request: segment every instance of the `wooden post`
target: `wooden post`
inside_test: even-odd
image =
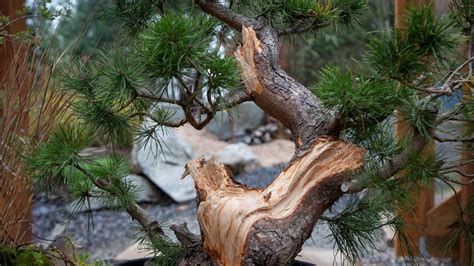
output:
[[[0,244],[4,243],[14,245],[20,244],[32,240],[31,223],[31,193],[29,189],[29,183],[23,176],[14,174],[2,167],[0,182]],[[5,38],[3,45],[0,45],[0,89],[4,89],[9,80],[15,75],[16,69],[20,67],[22,63],[18,56],[25,54],[25,45],[18,41],[13,40],[10,38]],[[17,19],[16,10],[23,10],[23,0],[0,0],[0,15],[8,16],[12,20]],[[26,30],[26,19],[19,19],[6,27],[7,33],[12,34]],[[17,128],[21,131],[25,129],[27,125],[27,118],[24,123]],[[2,110],[0,110],[1,117],[4,117]]]
[[[4,78],[13,61],[16,51],[20,50],[21,43],[15,42],[10,39],[6,37],[4,45],[0,45],[0,81]],[[23,0],[0,0],[0,15],[7,16],[12,20],[17,18],[16,13],[17,10],[23,10]],[[10,24],[7,28],[8,33],[12,34],[17,32],[26,31],[26,19],[20,19],[14,23]]]
[[[427,213],[434,205],[434,185],[431,183],[418,190],[412,190],[411,194],[416,203],[411,211],[404,213],[403,216],[405,222],[410,225],[416,225],[416,227],[410,226],[406,228],[405,233],[409,239],[408,247],[403,245],[399,235],[396,236],[395,247],[396,256],[408,256],[408,250],[411,250],[415,256],[420,256],[420,243],[424,234],[422,230],[426,228],[427,219]],[[409,5],[418,6],[432,2],[428,0],[395,0],[395,25],[397,28],[401,28],[405,27],[404,18],[404,12]],[[396,116],[396,134],[398,139],[401,139],[408,135],[412,129],[409,126],[408,122],[404,120],[401,113],[397,111]],[[434,144],[430,143],[426,147],[422,155],[424,156],[428,156],[434,153],[435,149]]]
[[[459,240],[459,261],[460,265],[473,265],[474,261],[473,254],[474,253],[473,248],[466,239],[466,235],[462,234]],[[471,184],[463,186],[459,194],[461,199],[461,203],[463,208],[467,206],[470,202],[472,204],[474,193],[474,183],[469,183]],[[470,163],[461,167],[461,170],[465,175],[461,177],[461,182],[468,183],[474,179],[472,177],[465,176],[474,174],[474,163]],[[473,160],[474,154],[472,146],[474,144],[470,143],[465,143],[463,146],[463,151],[461,155],[461,161]],[[472,212],[470,213],[465,213],[463,218],[465,223],[471,222],[474,218]],[[464,90],[464,99],[466,100],[473,96],[470,88]],[[467,127],[470,125],[466,125]]]
[[[461,166],[461,172],[465,174],[461,178],[461,182],[470,184],[462,187],[460,194],[462,207],[465,208],[470,203],[474,204],[473,202],[474,192],[474,183],[469,183],[474,179],[468,175],[474,175],[474,162]],[[459,259],[460,265],[471,265],[474,263],[473,250],[474,247],[466,240],[466,235],[462,234],[459,240]],[[474,143],[464,143],[462,147],[461,161],[466,161],[474,159]],[[470,57],[474,56],[474,26],[472,25],[473,21],[471,21],[470,30],[467,34],[469,37],[469,45],[466,50],[465,54],[467,59]],[[473,95],[472,88],[465,86],[463,92],[463,100],[467,102],[472,99]],[[474,219],[474,215],[472,213],[464,213],[463,219],[466,224],[470,222]],[[469,71],[474,71],[474,62],[471,62],[469,66]],[[470,126],[469,122],[465,122],[465,126],[462,130],[468,130]],[[474,5],[474,0],[471,0],[471,5]]]

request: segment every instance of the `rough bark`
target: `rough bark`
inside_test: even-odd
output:
[[[205,12],[217,18],[237,30],[242,30],[243,45],[235,52],[247,93],[254,102],[267,113],[274,117],[291,130],[297,149],[295,155],[285,170],[266,189],[253,189],[234,182],[229,171],[213,159],[207,162],[200,158],[187,164],[187,171],[194,177],[198,198],[198,207],[197,216],[201,229],[202,253],[196,247],[194,237],[189,237],[190,241],[186,240],[188,234],[176,233],[184,243],[194,243],[179,265],[207,264],[238,265],[289,265],[300,251],[304,242],[310,235],[316,222],[323,212],[342,195],[341,184],[362,167],[365,151],[351,144],[345,143],[337,139],[340,129],[338,115],[326,110],[312,92],[287,74],[279,65],[278,31],[262,22],[239,15],[216,3],[200,0],[195,3]],[[202,254],[210,256],[205,260]]]
[[[279,65],[278,32],[270,27],[265,27],[253,20],[247,20],[235,15],[226,16],[227,9],[199,1],[201,9],[213,13],[216,9],[215,16],[234,27],[242,25],[243,46],[235,53],[248,94],[257,105],[291,130],[298,150],[289,165],[267,188],[261,190],[248,188],[233,181],[229,171],[212,159],[208,163],[201,159],[188,163],[187,170],[194,177],[198,198],[198,208],[197,215],[201,230],[203,253],[210,255],[208,264],[239,265],[282,265],[291,263],[299,252],[304,242],[310,235],[319,216],[342,195],[341,186],[353,173],[361,168],[365,151],[351,144],[347,144],[337,139],[340,130],[336,115],[323,108],[321,102],[305,87],[289,76]],[[193,264],[193,258],[203,263],[200,252],[189,252],[191,255],[181,261],[181,265]],[[257,27],[257,31],[245,25]]]
[[[310,147],[310,146],[317,137],[324,135],[338,135],[339,129],[338,120],[336,115],[323,107],[320,101],[314,95],[311,91],[291,77],[283,70],[279,64],[278,32],[269,26],[262,29],[257,33],[251,28],[243,27],[242,33],[243,37],[243,45],[236,53],[236,57],[239,64],[244,82],[255,103],[267,113],[276,118],[284,125],[290,129],[292,133],[299,151],[303,151]]]
[[[141,207],[137,204],[133,204],[127,208],[127,211],[130,215],[132,217],[145,229],[146,229],[148,233],[153,234],[161,235],[164,236],[164,232],[161,227],[159,223],[149,215],[147,211],[146,211]]]

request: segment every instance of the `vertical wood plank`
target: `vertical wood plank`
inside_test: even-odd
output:
[[[5,243],[14,244],[20,244],[32,240],[31,223],[31,194],[28,182],[23,177],[12,174],[7,175],[5,170],[0,181],[0,211],[1,215],[0,226],[4,225],[0,234],[0,243],[6,239]],[[25,51],[24,46],[21,42],[13,40],[9,38],[5,38],[4,44],[0,46],[0,89],[4,88],[4,86],[9,78],[14,75],[15,71],[21,64],[20,60],[15,60],[16,56],[20,55]],[[23,10],[23,0],[0,0],[0,15],[8,16],[12,20],[17,18],[16,10]],[[26,19],[20,19],[10,25],[5,29],[11,34],[26,30]],[[27,118],[25,124],[19,127],[19,129],[27,127]],[[3,113],[0,109],[0,113],[3,118]]]
[[[463,165],[460,170],[464,174],[461,178],[461,182],[470,184],[462,186],[461,190],[459,194],[462,206],[464,208],[470,204],[474,204],[473,199],[474,201],[474,183],[469,183],[474,179],[468,175],[474,175],[474,163],[468,163],[470,164]],[[460,265],[471,265],[474,263],[473,252],[473,246],[471,246],[469,241],[466,241],[468,236],[462,234],[459,240],[459,248],[458,257]],[[474,143],[464,143],[462,147],[461,161],[468,161],[474,159]],[[463,101],[467,102],[473,98],[472,89],[465,86],[463,90]],[[463,219],[466,224],[474,220],[474,214],[472,213],[464,213]],[[474,55],[474,44],[470,43],[466,53],[466,58]],[[474,30],[471,25],[470,42],[474,42]],[[471,125],[467,121],[463,129],[467,131]],[[474,68],[474,63],[471,63],[471,67]],[[470,3],[474,5],[474,0]]]
[[[408,247],[404,246],[399,236],[397,233],[395,240],[395,252],[397,256],[408,256],[408,250],[411,250],[415,256],[420,256],[420,240],[424,235],[422,230],[426,228],[427,224],[427,212],[434,207],[434,188],[433,183],[429,183],[425,187],[418,189],[411,190],[411,195],[416,203],[411,210],[402,214],[405,222],[409,225],[414,225],[417,227],[408,226],[405,231],[409,241]],[[395,27],[400,28],[405,28],[404,17],[404,12],[408,6],[418,6],[432,2],[428,0],[395,0]],[[396,112],[396,126],[395,124],[397,138],[400,139],[404,138],[411,130],[408,122],[404,121],[400,112]],[[434,153],[435,149],[434,143],[429,143],[421,154],[424,156],[428,156]],[[402,172],[399,176],[403,176]]]

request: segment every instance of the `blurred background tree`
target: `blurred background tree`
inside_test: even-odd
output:
[[[368,9],[364,17],[351,27],[343,25],[337,25],[335,24],[330,27],[322,29],[315,33],[293,36],[283,39],[283,45],[287,50],[282,53],[287,64],[288,68],[287,70],[292,76],[305,85],[310,85],[317,80],[320,69],[328,64],[343,65],[349,67],[354,66],[361,57],[368,40],[378,35],[381,31],[390,27],[393,25],[393,14],[394,8],[393,1],[383,1],[369,0]]]
[[[73,6],[73,10],[70,17],[65,17],[60,20],[53,36],[56,40],[58,49],[63,50],[73,44],[72,50],[75,55],[84,56],[96,56],[99,50],[112,48],[115,42],[119,39],[120,33],[119,24],[113,22],[104,15],[107,7],[106,2],[113,2],[110,0],[82,0],[76,2]],[[70,3],[68,0],[61,5]]]

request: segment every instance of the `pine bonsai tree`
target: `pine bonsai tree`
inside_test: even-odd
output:
[[[406,11],[406,29],[391,29],[374,35],[357,70],[330,65],[322,70],[315,86],[308,89],[291,77],[279,65],[279,38],[288,35],[317,33],[320,28],[357,23],[366,10],[366,0],[340,0],[324,1],[304,0],[270,1],[184,1],[183,5],[161,0],[117,0],[108,10],[123,30],[123,38],[113,51],[108,51],[97,61],[77,60],[76,64],[64,66],[63,88],[75,93],[77,97],[73,105],[78,122],[58,129],[47,142],[40,143],[28,160],[37,180],[53,188],[64,185],[70,190],[78,206],[86,204],[90,198],[102,199],[105,205],[126,210],[143,228],[143,238],[157,254],[157,262],[164,264],[284,265],[292,262],[318,222],[328,222],[338,249],[353,264],[364,252],[373,248],[382,226],[392,226],[403,235],[404,224],[398,212],[411,205],[408,190],[435,178],[450,185],[460,182],[447,177],[455,164],[419,156],[426,144],[434,140],[472,143],[472,127],[457,139],[441,139],[436,132],[437,127],[449,120],[470,121],[472,126],[474,102],[470,96],[446,112],[439,112],[440,98],[455,94],[463,88],[471,89],[473,62],[471,55],[465,60],[456,55],[464,41],[463,32],[472,32],[472,7],[468,1],[456,1],[451,16],[437,17],[431,6]],[[214,159],[206,161],[202,158],[187,163],[186,170],[195,179],[198,207],[197,216],[201,231],[200,237],[189,232],[184,224],[170,226],[180,243],[174,243],[165,235],[162,225],[135,202],[136,188],[124,179],[127,169],[125,159],[116,154],[98,165],[79,152],[98,138],[114,146],[133,141],[144,144],[158,131],[168,127],[178,127],[188,123],[198,130],[204,128],[219,110],[226,110],[245,101],[252,101],[291,130],[297,150],[291,161],[271,185],[263,189],[253,189],[234,182],[230,173]],[[393,137],[389,118],[396,109],[403,113],[413,130],[400,141]],[[343,211],[330,218],[323,215],[341,196],[359,193]],[[166,103],[181,106],[185,116],[176,120],[172,112],[158,103]],[[233,42],[240,44],[233,57],[223,55]],[[472,219],[470,223],[459,223],[472,239]],[[469,212],[467,205],[460,217],[462,221]],[[143,119],[153,121],[141,127]],[[466,160],[455,165],[473,163]]]

